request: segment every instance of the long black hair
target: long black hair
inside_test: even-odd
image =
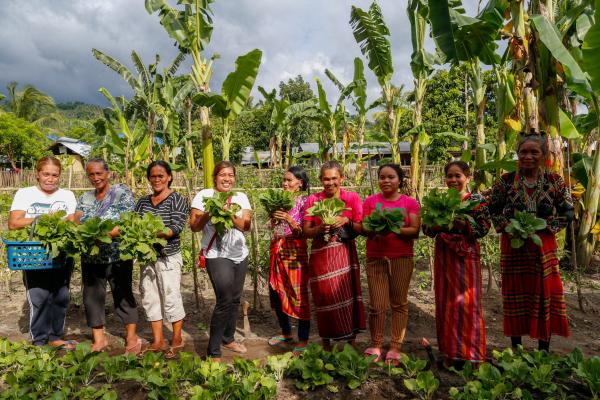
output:
[[[382,164],[378,169],[377,174],[378,178],[383,168],[389,168],[395,171],[399,179],[400,184],[399,185],[399,189],[400,189],[404,188],[405,184],[405,178],[404,173],[400,165],[393,163]]]
[[[294,175],[295,178],[302,181],[301,190],[302,191],[309,192],[310,190],[309,178],[306,172],[303,167],[299,166],[292,166],[287,169],[287,172],[289,172]]]

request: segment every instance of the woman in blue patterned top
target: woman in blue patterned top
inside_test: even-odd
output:
[[[103,244],[98,255],[94,256],[81,254],[83,290],[83,300],[88,325],[92,330],[93,344],[91,348],[94,351],[102,351],[109,345],[104,331],[105,317],[106,283],[110,284],[116,315],[125,326],[126,334],[126,344],[125,353],[132,353],[136,354],[141,351],[142,341],[136,334],[136,327],[138,320],[138,313],[135,299],[132,292],[132,278],[133,262],[120,260],[119,246],[118,241],[114,241],[110,244]],[[122,212],[133,211],[134,201],[133,194],[127,186],[120,184],[111,185],[108,164],[101,158],[92,158],[86,165],[86,173],[94,189],[85,193],[80,196],[75,215],[76,222],[84,222],[91,217],[99,217],[103,220],[118,220]],[[110,234],[114,239],[118,234],[118,226]]]
[[[158,235],[167,240],[167,244],[161,249],[157,261],[149,265],[141,266],[140,277],[140,289],[142,296],[142,305],[151,324],[153,336],[153,343],[148,347],[147,351],[161,351],[165,345],[163,330],[163,318],[172,324],[172,337],[169,348],[165,353],[165,358],[174,358],[177,352],[183,348],[184,344],[181,334],[185,313],[180,288],[182,261],[179,236],[188,220],[190,210],[188,202],[185,198],[170,188],[173,179],[170,165],[164,161],[160,160],[151,162],[147,169],[147,178],[150,182],[153,193],[139,199],[135,207],[135,211],[142,215],[149,212],[160,217],[168,230],[167,234]]]

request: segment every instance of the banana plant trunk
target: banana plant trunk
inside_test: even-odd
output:
[[[223,121],[223,134],[221,139],[223,158],[223,160],[228,161],[229,161],[230,157],[230,138],[231,134],[229,126],[229,122],[226,118]]]
[[[148,153],[150,161],[154,160],[153,146],[154,144],[154,135],[156,127],[155,115],[152,111],[148,114],[147,121],[147,126],[149,139],[148,146]]]
[[[410,147],[410,182],[415,193],[419,187],[419,180],[420,162],[419,158],[420,154],[420,142],[419,144],[420,129],[416,129],[412,135]],[[418,78],[415,82],[415,105],[413,119],[413,123],[414,127],[420,127],[422,124],[422,113],[424,100],[426,89],[426,78]]]
[[[291,133],[288,129],[288,131],[286,135],[286,150],[285,163],[285,167],[286,171],[290,166],[291,162]]]
[[[213,182],[212,175],[214,168],[214,161],[213,148],[212,133],[210,127],[209,111],[207,107],[200,107],[199,112],[202,136],[203,171],[204,184],[204,188],[213,188]]]
[[[485,172],[481,169],[486,163],[486,156],[485,149],[482,147],[485,143],[485,113],[484,115],[486,98],[484,96],[483,99],[477,106],[476,131],[476,142],[477,146],[476,149],[475,168],[479,173],[477,179],[477,187],[479,191],[484,189],[486,178]]]
[[[598,217],[598,207],[600,199],[600,152],[598,147],[600,147],[600,140],[596,140],[596,149],[591,170],[588,174],[588,183],[585,194],[584,203],[584,207],[577,239],[578,246],[577,251],[578,262],[582,267],[587,268],[590,264],[594,250],[596,241],[596,237],[590,233]],[[599,97],[593,94],[592,97],[595,113],[599,116],[600,109],[598,106]],[[600,129],[600,118],[598,121],[598,129]]]
[[[497,142],[496,161],[502,160],[506,154],[507,150],[506,145],[506,136],[505,129],[506,131],[505,125],[503,121],[499,121],[497,136]],[[502,168],[497,168],[496,177],[498,180],[503,172]]]
[[[358,146],[356,160],[355,185],[359,185],[362,179],[362,158],[364,142],[364,135],[366,120],[366,115],[360,115],[359,117],[357,131]]]
[[[281,168],[283,164],[283,132],[278,132],[277,135],[277,167]]]
[[[329,133],[330,135],[330,139],[332,147],[332,154],[333,160],[337,160],[338,158],[337,145],[337,137],[336,133],[337,129],[337,125],[334,119],[332,117],[331,124],[331,129]]]

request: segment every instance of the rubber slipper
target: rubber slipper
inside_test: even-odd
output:
[[[79,342],[75,340],[64,340],[63,343],[56,345],[50,345],[58,350],[64,350],[68,351],[75,350]]]
[[[275,347],[279,347],[287,344],[291,342],[292,342],[293,338],[287,338],[279,336],[274,336],[276,337],[271,337],[268,341],[268,345]]]
[[[365,357],[376,356],[376,358],[372,361],[375,362],[380,362],[382,359],[381,349],[376,347],[371,347],[366,349],[363,353]]]
[[[138,337],[137,341],[136,342],[133,346],[127,347],[125,349],[124,353],[125,355],[130,354],[139,355],[142,351],[142,347],[143,343],[142,339]]]
[[[183,341],[180,345],[174,346],[170,346],[168,350],[164,353],[164,358],[167,359],[172,359],[176,357],[178,352],[182,350],[184,348],[185,344]]]
[[[138,353],[136,354],[140,357],[144,357],[142,356],[146,353],[158,353],[166,351],[170,348],[166,346],[162,346],[162,347],[158,349],[152,348],[149,344],[147,347]]]
[[[241,343],[235,341],[227,344],[222,344],[224,348],[233,352],[244,354],[247,352],[247,348]]]
[[[397,367],[400,363],[401,357],[401,353],[393,350],[391,350],[387,352],[385,359],[385,363],[392,366]]]
[[[294,347],[293,352],[292,352],[295,357],[299,357],[306,349],[306,347]]]

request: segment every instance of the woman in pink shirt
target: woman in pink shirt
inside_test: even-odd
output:
[[[347,236],[351,232],[361,232],[362,206],[359,194],[341,189],[343,174],[341,165],[336,161],[328,161],[321,166],[320,177],[324,190],[309,197],[306,206],[307,210],[318,201],[336,197],[344,201],[346,209],[343,214],[336,217],[336,222],[332,225],[326,225],[317,217],[305,215],[303,229],[305,237],[313,238],[309,263],[309,282],[316,310],[318,330],[325,350],[331,350],[330,340],[347,340],[353,345],[356,333],[366,328],[365,315],[360,282],[359,260],[354,239]],[[325,241],[325,234],[331,237]]]
[[[371,214],[380,203],[383,209],[403,208],[406,212],[404,224],[399,234],[387,231],[380,233],[367,232],[363,227],[364,234],[368,236],[366,244],[367,258],[367,275],[370,299],[369,306],[369,325],[372,343],[364,352],[366,356],[377,355],[376,362],[382,360],[382,347],[384,338],[385,316],[387,308],[391,305],[392,314],[391,327],[391,339],[390,348],[385,357],[386,363],[398,364],[400,359],[400,349],[405,335],[408,318],[408,304],[407,295],[414,264],[413,259],[413,240],[418,237],[420,228],[419,205],[415,199],[399,193],[399,189],[403,186],[403,173],[401,167],[396,164],[387,164],[380,167],[378,171],[378,180],[380,193],[368,197],[363,204],[363,213],[365,217]]]

